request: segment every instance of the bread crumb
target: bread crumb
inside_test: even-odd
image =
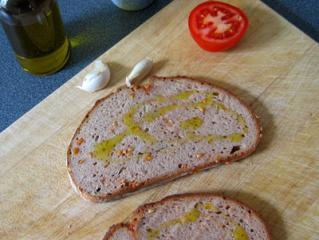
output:
[[[197,107],[197,108],[200,112],[205,113],[206,109],[202,107]]]
[[[144,160],[146,161],[150,161],[154,158],[153,157],[151,153],[146,153],[144,156]]]
[[[129,154],[130,154],[135,150],[131,147],[127,147],[129,148],[127,150]]]
[[[80,139],[76,140],[76,144],[79,145],[80,145],[86,141],[81,137]]]
[[[78,161],[78,164],[82,164],[86,161],[82,159]]]
[[[112,125],[110,129],[111,132],[114,133],[115,133],[115,130],[118,126],[118,122],[116,121],[115,120],[112,124]]]
[[[146,84],[142,86],[144,91],[148,94],[149,94],[152,88],[152,85],[149,83]]]
[[[167,124],[168,127],[172,127],[174,122],[172,121],[174,120],[169,119],[164,117],[163,120],[166,126]]]
[[[197,153],[196,156],[197,160],[198,159],[202,158],[205,154],[203,153]]]
[[[149,213],[152,213],[156,211],[153,209],[148,209],[147,212],[147,213],[151,214]]]
[[[186,169],[188,165],[189,164],[178,164],[178,168],[182,169]]]
[[[132,154],[134,150],[132,147],[128,147],[127,149],[120,150],[116,152],[116,153],[118,157],[122,156],[123,157],[127,157],[131,155],[132,155]]]
[[[79,153],[79,148],[78,147],[74,147],[73,150],[73,154],[76,155]]]
[[[117,151],[115,152],[118,157],[120,157],[122,154],[122,150]]]
[[[129,89],[131,89],[130,95],[131,99],[134,99],[136,95],[136,92],[138,88],[136,85],[133,85],[133,87]]]
[[[218,155],[217,155],[214,161],[215,163],[219,163],[222,159],[222,157]]]

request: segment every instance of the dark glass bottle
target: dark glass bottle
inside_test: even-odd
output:
[[[17,59],[23,69],[33,74],[40,75],[46,75],[57,71],[65,65],[70,55],[70,45],[65,33],[58,6],[56,0],[0,0],[0,20],[15,53]]]

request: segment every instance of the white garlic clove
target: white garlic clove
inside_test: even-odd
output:
[[[126,78],[126,85],[130,88],[132,87],[133,83],[133,81],[140,80],[142,79],[152,70],[153,62],[151,59],[146,58],[137,63],[133,68],[131,72]]]
[[[109,67],[100,60],[96,60],[94,64],[94,67],[92,71],[87,74],[84,78],[82,85],[83,86],[76,86],[80,89],[89,92],[94,92],[102,89],[106,87],[110,80],[110,72]]]
[[[94,70],[99,71],[97,72],[101,72],[108,71],[109,73],[109,69],[107,65],[107,64],[104,63],[100,60],[96,60],[94,63]]]

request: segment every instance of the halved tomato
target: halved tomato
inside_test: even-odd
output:
[[[222,2],[212,1],[208,1],[199,5],[192,10],[189,16],[189,29],[193,38],[197,42],[200,47],[208,51],[220,51],[228,49],[232,47],[237,43],[238,43],[245,33],[248,27],[249,22],[245,14],[238,8],[228,4]]]

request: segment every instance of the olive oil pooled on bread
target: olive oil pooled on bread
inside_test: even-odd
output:
[[[57,3],[55,0],[0,0],[0,16],[1,22],[14,51],[17,59],[23,69],[33,74],[40,75],[46,75],[57,71],[63,67],[69,58],[70,50],[69,42],[65,34],[63,25]]]

